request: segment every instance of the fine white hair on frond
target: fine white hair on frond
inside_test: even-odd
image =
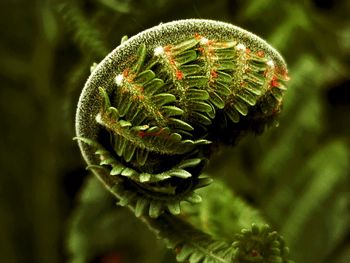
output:
[[[246,50],[246,46],[244,44],[240,43],[241,44],[236,45],[236,50],[241,51],[245,51]]]
[[[271,67],[269,68],[274,68],[275,65],[273,61],[271,60],[270,60],[266,62],[267,66]]]
[[[156,47],[154,50],[154,54],[155,56],[159,56],[163,54],[164,52],[164,48],[160,46]]]
[[[117,75],[115,78],[115,82],[118,86],[122,86],[124,78],[125,77],[121,74]]]
[[[209,40],[207,38],[203,37],[200,39],[200,44],[203,45],[204,45],[208,44]]]

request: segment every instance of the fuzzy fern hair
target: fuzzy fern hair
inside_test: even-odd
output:
[[[211,155],[221,145],[233,145],[244,135],[249,132],[261,133],[265,127],[275,123],[275,118],[281,110],[283,94],[286,89],[285,83],[288,79],[286,64],[281,56],[264,41],[251,33],[229,24],[215,21],[190,19],[161,24],[124,41],[93,69],[80,97],[76,118],[76,130],[80,148],[89,168],[118,199],[120,205],[128,207],[176,252],[178,261],[201,262],[290,262],[287,258],[287,250],[281,237],[265,225],[254,225],[233,237],[231,241],[217,239],[195,227],[181,217],[181,202],[199,203],[202,198],[194,191],[208,185],[213,180],[201,173]]]

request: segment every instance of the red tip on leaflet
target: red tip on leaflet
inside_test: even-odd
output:
[[[179,70],[176,71],[176,76],[177,80],[182,80],[184,76],[183,72],[182,72]]]
[[[274,87],[279,87],[280,84],[279,84],[278,80],[274,75],[271,81],[271,86]]]

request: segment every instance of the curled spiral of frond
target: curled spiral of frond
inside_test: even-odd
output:
[[[125,195],[125,203],[131,203],[137,207],[137,216],[148,211],[149,215],[155,217],[167,210],[177,215],[180,211],[179,201],[186,200],[196,202],[201,199],[192,191],[209,183],[209,178],[200,178],[200,173],[213,148],[220,142],[227,143],[234,141],[241,135],[250,130],[258,131],[271,122],[280,110],[287,74],[284,62],[266,43],[256,37],[251,39],[250,33],[231,28],[232,33],[218,37],[216,32],[204,30],[199,26],[206,23],[212,27],[213,22],[191,21],[193,22],[178,22],[178,24],[160,25],[156,30],[150,31],[126,41],[101,63],[93,72],[82,95],[77,118],[78,138],[93,147],[98,158],[92,158],[90,153],[86,157],[89,163],[109,169],[111,177],[122,177],[121,181],[138,190]],[[158,30],[157,34],[173,33],[172,39],[162,39],[163,44],[158,43],[153,39],[153,43],[141,43],[137,46],[136,40],[154,34]],[[97,132],[86,131],[86,121],[81,117],[88,114],[95,127]],[[183,23],[194,24],[190,31],[182,32],[179,28]],[[111,62],[116,54],[120,57],[117,66],[112,67],[115,63]],[[136,53],[130,54],[122,54],[130,49],[136,49]],[[93,96],[94,101],[85,102],[90,99],[83,96]],[[98,141],[104,136],[102,143],[94,143],[90,140]],[[87,113],[87,103],[92,109]],[[84,153],[88,148],[82,147]],[[103,77],[108,73],[108,78]]]
[[[200,202],[201,198],[194,190],[210,184],[211,178],[200,175],[212,152],[221,144],[233,144],[243,135],[249,132],[262,132],[266,126],[272,124],[281,109],[283,94],[286,89],[285,83],[288,79],[286,66],[280,55],[264,41],[252,34],[237,27],[224,23],[205,20],[184,20],[161,25],[143,32],[130,39],[126,40],[93,69],[80,98],[76,122],[77,136],[83,155],[89,166],[119,200],[119,204],[130,207],[138,217],[158,218],[163,214],[181,214],[180,201]]]

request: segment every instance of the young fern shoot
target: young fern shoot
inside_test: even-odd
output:
[[[81,95],[78,107],[76,121],[77,138],[83,155],[89,167],[118,199],[120,205],[127,206],[146,222],[162,237],[167,240],[170,247],[178,248],[178,261],[188,260],[192,262],[288,262],[281,238],[276,234],[270,235],[267,226],[259,230],[255,225],[249,233],[245,232],[231,245],[212,240],[204,235],[200,242],[205,247],[219,245],[209,253],[199,253],[195,247],[182,242],[182,236],[177,236],[164,230],[161,222],[169,224],[189,226],[173,215],[181,214],[180,203],[184,201],[198,203],[202,199],[194,190],[208,185],[212,180],[201,173],[214,150],[221,144],[233,144],[243,135],[249,132],[262,132],[266,126],[273,124],[281,109],[283,95],[286,89],[285,83],[288,79],[286,64],[278,53],[264,41],[249,32],[229,24],[213,21],[192,19],[163,24],[145,31],[123,42],[95,67]],[[263,236],[262,242],[274,244],[265,251],[264,245],[254,249],[252,260],[255,254],[268,261],[244,261],[244,248],[248,243],[252,247],[251,235]],[[190,247],[185,254],[181,248]],[[214,256],[216,250],[218,255]]]

